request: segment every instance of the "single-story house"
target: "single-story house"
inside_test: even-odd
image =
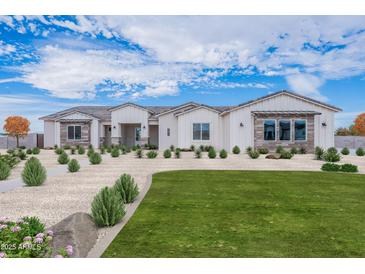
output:
[[[96,147],[113,144],[123,144],[130,146],[138,144],[142,145],[148,143],[157,145],[161,149],[165,149],[173,145],[180,148],[188,148],[192,145],[211,145],[218,149],[225,149],[230,152],[235,145],[243,149],[249,146],[256,147],[264,146],[273,151],[278,144],[287,147],[305,147],[308,152],[313,152],[315,146],[326,148],[334,146],[334,114],[342,110],[340,108],[288,91],[280,91],[257,99],[233,106],[212,106],[191,102],[176,106],[144,106],[133,103],[126,103],[116,106],[83,106],[75,107],[40,118],[44,123],[44,147],[71,145],[92,145]]]

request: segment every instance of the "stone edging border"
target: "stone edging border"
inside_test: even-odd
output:
[[[87,258],[100,258],[101,256],[111,243],[124,226],[125,226],[136,210],[148,191],[152,183],[152,174],[147,175],[147,181],[145,186],[139,194],[136,200],[132,204],[128,206],[126,214],[120,223],[117,224],[109,229],[104,237],[97,241],[93,247],[88,253]]]

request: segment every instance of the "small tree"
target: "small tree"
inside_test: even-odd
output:
[[[363,114],[358,115],[354,122],[354,128],[359,135],[364,136],[365,136],[365,113],[361,113]]]
[[[22,137],[27,135],[29,131],[30,121],[27,119],[23,117],[19,116],[10,116],[6,118],[4,127],[3,128],[6,133],[10,136],[16,137],[16,142],[18,148],[19,146],[19,137]]]

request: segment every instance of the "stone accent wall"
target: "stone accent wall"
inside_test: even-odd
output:
[[[256,114],[254,117],[254,144],[255,148],[262,147],[267,147],[270,151],[274,151],[279,144],[285,148],[289,149],[293,147],[299,148],[304,147],[309,154],[314,152],[314,114],[300,114],[292,115],[294,114],[287,115],[279,114]],[[291,141],[283,141],[279,140],[279,120],[283,119],[292,120],[299,119],[303,119],[307,120],[307,141],[294,141],[294,125],[292,122],[291,131]],[[276,141],[264,141],[264,120],[267,119],[276,120]]]
[[[73,146],[77,145],[88,146],[90,143],[90,122],[74,122],[76,123],[61,122],[60,125],[60,136],[61,148],[65,145],[69,145]],[[67,127],[70,125],[76,125],[76,126],[80,125],[81,127],[81,139],[75,140],[68,140],[68,134]]]

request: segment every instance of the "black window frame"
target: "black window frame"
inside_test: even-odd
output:
[[[263,129],[264,141],[276,141],[276,134],[277,136],[276,131],[277,121],[274,119],[265,119],[263,122],[263,127],[264,127]],[[268,121],[274,122],[274,130],[272,131],[273,133],[273,138],[271,139],[265,138],[267,137],[266,132],[266,122],[270,122]]]
[[[291,141],[292,129],[291,120],[289,119],[281,119],[278,121],[279,133],[278,131],[279,135],[279,140],[282,141]],[[282,121],[283,122],[284,124],[284,122],[289,124],[289,130],[288,139],[285,138],[284,140],[283,135],[282,123],[281,125]]]
[[[297,119],[295,120],[294,121],[294,140],[297,141],[307,141],[307,120],[305,119]],[[297,136],[297,127],[296,123],[300,121],[300,122],[304,122],[304,139],[298,139]]]
[[[81,125],[68,125],[67,128],[67,139],[70,140],[81,140],[82,136],[82,132]],[[70,129],[72,129],[72,134],[70,134]],[[72,135],[72,138],[70,138],[70,135]]]

